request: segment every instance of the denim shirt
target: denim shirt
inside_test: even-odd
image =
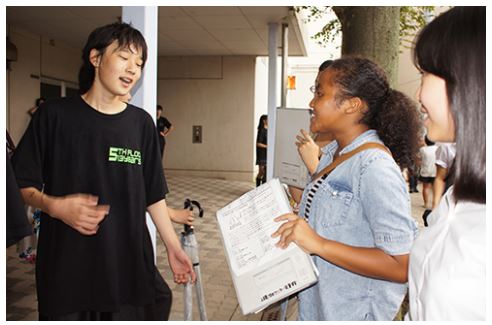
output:
[[[376,247],[390,255],[398,255],[409,254],[413,241],[417,234],[417,225],[411,215],[410,199],[399,167],[388,153],[379,149],[368,149],[356,154],[333,170],[321,184],[312,200],[309,216],[309,224],[321,237],[356,247]],[[341,268],[317,256],[312,257],[320,273],[318,283],[299,293],[299,320],[393,320],[407,291],[407,284],[403,284],[366,277]],[[367,130],[339,153],[342,154],[353,150],[366,142],[382,143],[375,130]],[[339,144],[335,141],[326,146],[326,154],[321,159],[317,172],[331,163]],[[314,180],[305,188],[300,207],[300,215],[304,217],[307,194],[315,182]]]

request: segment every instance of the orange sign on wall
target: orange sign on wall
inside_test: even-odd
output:
[[[291,90],[295,90],[296,88],[296,76],[287,76],[287,89]]]

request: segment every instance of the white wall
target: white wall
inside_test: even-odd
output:
[[[164,167],[167,174],[212,177],[251,181],[253,176],[254,156],[253,151],[256,134],[254,130],[255,118],[255,57],[251,56],[205,56],[201,57],[159,57],[158,103],[164,107],[163,115],[167,117],[176,128],[167,138],[164,161]],[[202,125],[203,140],[200,144],[192,143],[192,125]]]
[[[78,74],[82,61],[82,49],[75,49],[57,41],[50,42],[50,40],[43,38],[41,43],[42,47],[41,58],[42,59],[41,66],[41,75],[53,78],[72,82],[78,84]]]
[[[420,74],[418,70],[414,67],[412,56],[412,51],[413,50],[401,47],[402,52],[399,56],[398,79],[396,89],[402,92],[408,96],[413,100],[416,101],[415,95],[418,88],[420,84]]]
[[[316,61],[316,64],[306,65],[308,64],[300,65],[294,65],[289,68],[289,75],[293,75],[296,76],[296,88],[288,91],[287,99],[288,107],[295,108],[309,108],[309,102],[313,99],[313,94],[309,88],[315,84],[315,79],[317,75],[319,65]]]
[[[35,101],[40,95],[40,81],[39,76],[43,76],[77,83],[78,70],[80,66],[81,58],[81,54],[80,50],[74,49],[58,42],[52,43],[38,35],[20,29],[13,26],[9,26],[9,36],[12,43],[17,47],[18,55],[17,61],[11,63],[11,71],[8,72],[7,81],[7,94],[8,98],[7,117],[7,128],[15,143],[17,144],[28,125],[30,118],[27,112],[33,106]]]
[[[29,116],[26,111],[33,106],[35,99],[39,97],[40,93],[40,84],[39,79],[35,79],[29,76],[32,74],[39,76],[40,70],[40,37],[17,29],[11,28],[9,34],[11,42],[17,46],[17,61],[11,63],[11,69],[8,73],[8,92],[9,102],[7,122],[7,127],[14,142],[17,144],[25,130],[29,121]]]

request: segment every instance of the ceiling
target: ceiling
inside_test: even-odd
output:
[[[235,6],[182,7],[160,6],[158,12],[158,50],[159,56],[177,55],[181,56],[202,55],[268,55],[268,22],[289,22],[289,56],[306,56],[306,37],[303,31],[303,25],[299,21],[291,7],[273,6],[269,7]],[[91,7],[69,6],[20,7],[6,6],[6,20],[8,24],[81,49],[84,45],[90,32],[95,28],[111,22],[117,21],[121,15],[121,7]],[[280,46],[281,38],[280,32],[277,37],[277,45]]]

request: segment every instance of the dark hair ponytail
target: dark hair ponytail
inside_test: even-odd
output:
[[[334,81],[339,87],[337,95],[337,103],[352,97],[358,97],[366,103],[367,110],[360,122],[377,131],[378,135],[385,145],[390,149],[397,164],[402,168],[413,168],[418,150],[419,128],[419,116],[416,106],[409,97],[400,92],[390,88],[384,71],[377,65],[369,59],[358,57],[346,57],[334,61],[328,69],[336,70]]]
[[[362,119],[371,129],[375,129],[383,142],[391,151],[396,162],[403,168],[406,167],[413,170],[417,152],[419,148],[418,144],[420,124],[420,119],[415,105],[410,98],[401,92],[393,89],[389,89],[387,97],[382,103],[379,109],[374,109],[378,113],[370,115],[372,118],[366,122],[366,116]]]

